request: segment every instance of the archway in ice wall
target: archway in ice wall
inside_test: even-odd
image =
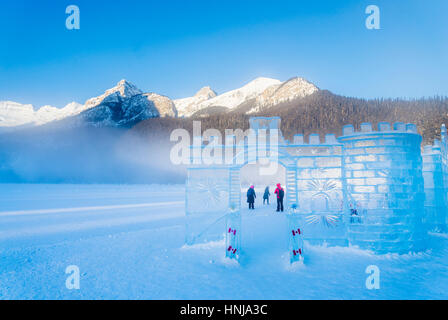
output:
[[[297,167],[293,156],[284,150],[279,150],[269,153],[270,158],[259,157],[255,163],[246,163],[231,167],[229,171],[230,183],[229,205],[234,210],[226,217],[226,257],[238,259],[241,252],[241,242],[245,235],[242,219],[242,212],[246,211],[246,202],[245,191],[253,181],[248,183],[248,181],[261,179],[258,181],[275,185],[280,182],[285,190],[284,209],[287,213],[292,207],[297,208]],[[266,233],[261,232],[259,237],[260,245],[271,247],[277,243],[287,251],[289,247],[291,262],[296,261],[301,258],[303,247],[302,232],[299,226],[301,220],[295,215],[287,215],[288,220],[283,215],[275,217],[280,220],[279,231],[273,228]],[[265,184],[258,192],[258,198],[262,199]],[[276,202],[276,197],[274,194],[275,187],[271,189],[272,200]],[[258,150],[257,154],[267,154],[262,150]],[[277,231],[277,237],[268,237]],[[267,227],[269,230],[269,225],[263,226],[259,225],[260,228]],[[263,162],[264,166],[260,166],[259,161]],[[261,170],[264,168],[271,168],[271,170]],[[281,175],[280,181],[277,177]],[[273,163],[275,170],[272,170]],[[259,171],[257,175],[255,170]],[[244,201],[244,207],[241,206]]]
[[[241,193],[248,188],[251,184],[255,185],[257,181],[263,183],[261,187],[263,192],[267,184],[271,187],[271,195],[274,192],[276,184],[281,183],[285,193],[284,206],[285,204],[285,210],[294,204],[297,205],[297,169],[295,165],[294,157],[284,151],[279,150],[270,153],[270,158],[258,157],[256,161],[252,162],[247,161],[242,164],[234,165],[229,168],[229,180],[230,184],[229,205],[239,210],[241,207]],[[266,154],[264,149],[259,149],[256,154]],[[246,150],[244,157],[248,158]],[[238,154],[235,158],[241,157]],[[272,168],[269,170],[266,168]]]
[[[241,181],[241,169],[244,177],[245,167],[251,168],[249,161],[239,164],[232,165],[210,166],[202,165],[187,168],[186,199],[186,243],[191,244],[210,241],[222,240],[223,231],[227,230],[226,221],[231,212],[240,213],[243,203],[246,208],[246,199],[242,200],[242,187],[247,189]],[[293,158],[287,153],[283,151],[269,154],[275,159],[279,160],[275,162],[282,178],[280,181],[285,191],[284,207],[287,211],[290,206],[297,203],[297,184],[296,169]],[[262,161],[265,167],[270,160],[259,156],[254,162]],[[267,177],[273,181],[277,181],[277,170]],[[247,150],[244,150],[244,159],[248,159]],[[235,222],[238,227],[239,224],[237,215]],[[257,154],[265,154],[262,149]],[[258,197],[263,198],[260,192]],[[231,227],[232,231],[237,227]],[[239,153],[235,158],[240,157]],[[270,192],[273,194],[274,188]],[[264,191],[264,185],[261,190]]]
[[[240,170],[241,194],[241,242],[245,252],[257,253],[250,259],[272,259],[279,260],[284,253],[288,251],[288,233],[284,231],[288,228],[288,221],[284,214],[276,213],[277,205],[277,197],[274,193],[277,183],[281,183],[283,189],[286,190],[286,168],[281,164],[276,162],[263,165],[258,162],[257,163],[244,165]],[[256,197],[254,210],[249,210],[247,200],[247,190],[251,185],[255,185]],[[269,202],[265,203],[263,197],[267,185],[270,193]],[[262,167],[271,167],[273,170],[267,174],[260,174]],[[285,203],[285,212],[288,210]]]

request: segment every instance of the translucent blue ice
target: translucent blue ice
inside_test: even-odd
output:
[[[344,246],[351,245],[381,253],[405,253],[427,249],[427,231],[445,232],[447,228],[448,146],[445,127],[442,126],[441,139],[435,141],[434,145],[421,148],[422,137],[418,134],[416,125],[400,123],[390,124],[385,122],[378,124],[376,129],[369,123],[362,123],[358,131],[351,125],[345,126],[340,137],[330,134],[321,139],[319,134],[311,134],[306,143],[303,135],[296,135],[291,143],[280,136],[277,154],[277,162],[285,168],[286,175],[285,198],[289,221],[286,233],[301,229],[301,239],[311,244]],[[241,192],[239,174],[242,164],[226,164],[219,166],[192,165],[188,170],[187,193],[187,243],[222,237],[226,233],[226,250],[230,247],[240,249],[241,231]],[[256,136],[261,129],[280,129],[280,118],[251,118],[249,122]],[[292,236],[289,249],[292,262],[296,259],[294,255],[301,245]],[[255,148],[260,155],[260,145],[253,144],[245,149]],[[232,249],[225,254],[231,257]],[[258,162],[263,157],[257,156]]]

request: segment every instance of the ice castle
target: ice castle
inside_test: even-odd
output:
[[[244,145],[231,146],[234,136],[226,137],[226,143],[218,146],[224,156],[230,147],[236,154],[233,162],[222,164],[203,164],[195,158],[207,147],[200,136],[192,137],[198,144],[192,147],[192,163],[188,168],[186,196],[187,233],[186,240],[188,244],[220,238],[225,232],[227,241],[226,248],[228,257],[237,257],[241,246],[241,196],[240,169],[251,161],[274,160],[285,168],[286,182],[286,205],[289,209],[286,215],[289,221],[290,247],[291,262],[303,254],[303,240],[313,244],[323,244],[343,246],[353,245],[379,253],[403,253],[426,250],[426,236],[429,231],[444,232],[447,226],[447,196],[448,180],[446,127],[442,126],[441,139],[435,141],[434,145],[421,148],[422,138],[413,124],[379,122],[376,131],[370,123],[363,123],[357,131],[352,124],[342,128],[342,135],[327,134],[322,142],[318,134],[311,134],[307,143],[302,135],[295,135],[292,142],[285,140],[279,130],[281,121],[279,117],[252,117],[249,123],[255,137],[262,132],[279,131],[278,148],[274,151],[269,144],[261,144],[255,139],[248,139]],[[256,150],[256,159],[248,159],[249,150]],[[245,160],[237,162],[243,155]]]

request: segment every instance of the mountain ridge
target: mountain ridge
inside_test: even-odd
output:
[[[71,102],[62,108],[58,108],[48,105],[37,108],[30,104],[22,104],[11,101],[0,101],[0,127],[6,127],[10,128],[19,127],[25,125],[42,125],[81,113],[84,110],[84,106],[76,102]]]
[[[225,92],[219,95],[209,86],[202,87],[194,96],[173,100],[166,96],[151,92],[145,92],[130,82],[124,79],[120,80],[115,86],[107,90],[102,94],[88,99],[83,105],[73,102],[60,109],[48,105],[37,109],[30,105],[25,105],[14,102],[0,102],[0,128],[8,127],[12,129],[24,126],[36,126],[65,120],[72,125],[78,126],[83,124],[97,126],[129,126],[148,118],[169,117],[192,117],[200,115],[203,117],[212,114],[219,114],[238,110],[242,112],[255,113],[269,106],[298,97],[304,97],[320,89],[303,78],[295,77],[283,82],[279,80],[265,77],[258,77],[239,88]],[[246,105],[254,99],[255,105],[250,109],[240,108],[240,106]],[[288,90],[281,90],[287,85]]]

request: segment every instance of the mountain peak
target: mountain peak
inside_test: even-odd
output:
[[[248,83],[267,82],[279,82],[281,81],[273,78],[265,77],[258,77]]]
[[[210,86],[206,86],[202,88],[195,94],[195,96],[194,97],[210,99],[211,98],[213,98],[217,96],[217,93],[213,90],[212,90]]]
[[[289,91],[285,93],[293,96],[298,92],[300,92],[299,96],[300,95],[308,95],[313,93],[314,92],[319,90],[319,88],[317,87],[312,83],[305,79],[301,77],[293,77],[284,82],[283,82],[281,86],[279,86],[277,90],[284,90]]]
[[[277,85],[272,86],[267,88],[264,92],[257,97],[254,107],[248,111],[249,114],[259,112],[263,110],[264,108],[280,104],[281,103],[308,96],[319,90],[315,85],[303,78],[299,77],[293,77],[286,81]]]
[[[122,98],[127,98],[142,94],[144,93],[133,84],[124,79],[123,79],[118,82],[116,86],[107,90],[106,90],[104,94],[90,99],[85,103],[86,109],[92,108],[100,104],[106,100],[119,100]]]
[[[238,90],[246,95],[248,95],[248,98],[253,98],[258,95],[265,91],[267,89],[271,87],[277,86],[282,84],[283,83],[279,80],[271,78],[263,77],[259,77],[251,81]]]
[[[109,91],[112,93],[117,92],[119,92],[122,97],[131,97],[135,95],[142,94],[143,92],[139,89],[136,86],[125,79],[121,79],[114,88],[109,89],[106,93]]]

